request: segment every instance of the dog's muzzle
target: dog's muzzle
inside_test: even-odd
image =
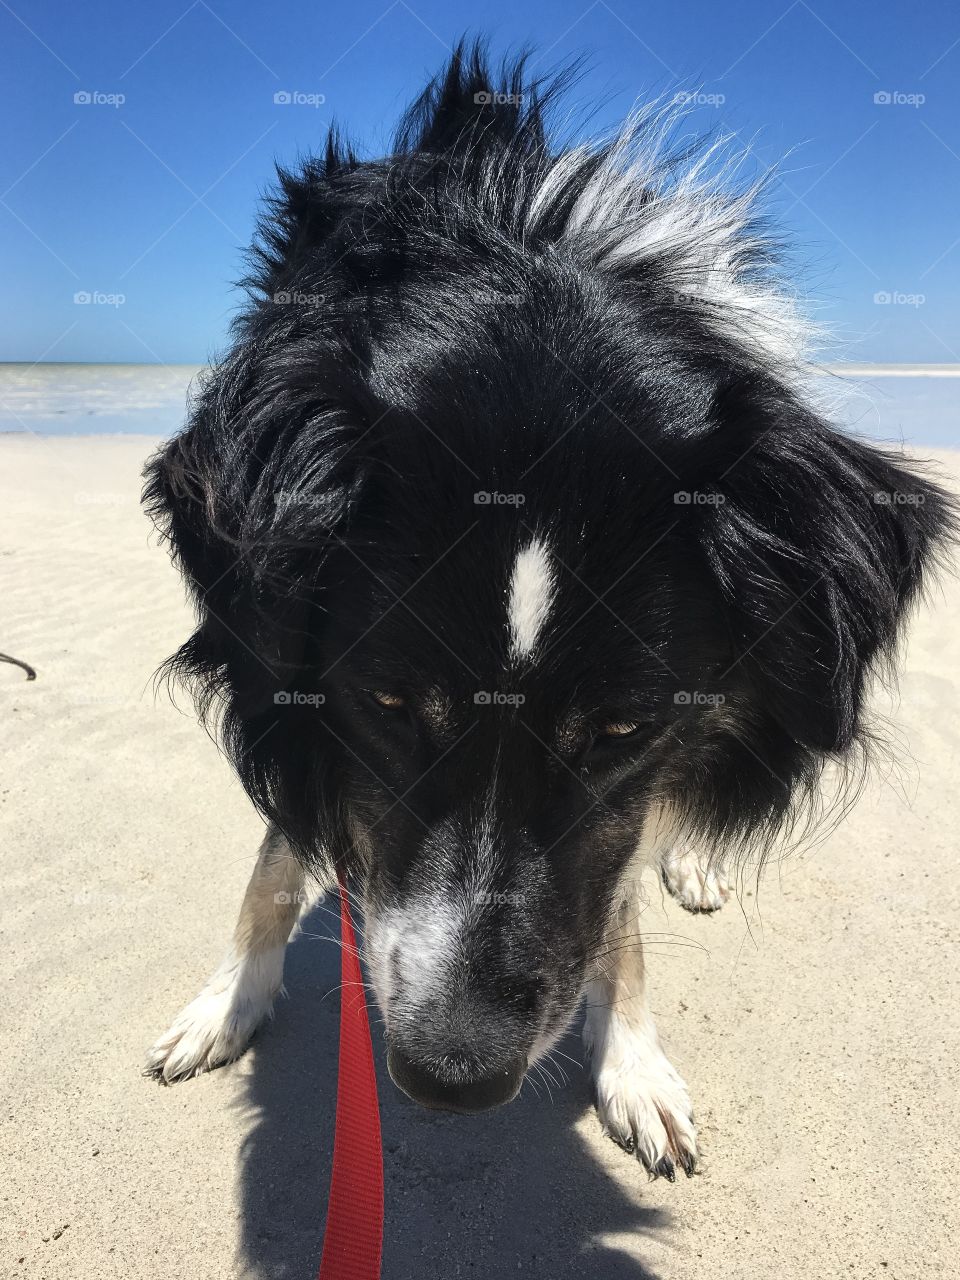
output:
[[[429,1108],[446,1110],[466,1114],[477,1113],[500,1106],[513,1100],[519,1092],[527,1066],[526,1055],[521,1055],[508,1064],[493,1071],[474,1074],[462,1063],[445,1068],[411,1058],[395,1044],[388,1049],[387,1066],[394,1083],[414,1101]]]

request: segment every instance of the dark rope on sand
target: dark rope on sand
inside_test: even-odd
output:
[[[28,664],[20,660],[0,652],[0,661],[6,662],[17,666],[21,668],[26,672],[27,680],[31,681],[36,679],[36,671]]]

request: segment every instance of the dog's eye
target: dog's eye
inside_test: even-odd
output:
[[[404,708],[406,704],[405,700],[402,696],[388,692],[379,690],[370,690],[370,697],[380,706],[386,709],[393,710],[398,710]]]
[[[637,733],[641,726],[635,722],[612,722],[602,727],[599,734],[600,738],[605,738],[620,739],[630,737]]]

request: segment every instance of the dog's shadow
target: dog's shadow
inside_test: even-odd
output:
[[[657,1280],[655,1273],[601,1238],[660,1234],[668,1228],[670,1217],[658,1209],[642,1207],[589,1153],[573,1126],[590,1105],[587,1073],[561,1058],[570,1082],[548,1097],[544,1085],[525,1084],[519,1098],[508,1107],[474,1118],[427,1111],[404,1099],[387,1076],[379,1017],[371,1008],[385,1161],[385,1216],[383,1280],[548,1275],[556,1280],[595,1273],[611,1280]],[[285,979],[290,998],[281,1004],[275,1021],[261,1033],[250,1060],[248,1133],[241,1157],[242,1237],[241,1275],[274,1280],[314,1280],[321,1252],[333,1142],[338,1058],[340,959],[328,907],[322,905],[305,916],[303,931],[288,950]],[[580,1062],[579,1040],[570,1035],[560,1049]]]

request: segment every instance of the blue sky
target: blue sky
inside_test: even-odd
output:
[[[372,153],[384,145],[400,109],[462,32],[486,32],[496,53],[527,43],[538,49],[540,70],[585,53],[590,64],[571,101],[595,110],[592,128],[608,127],[638,99],[697,87],[710,99],[693,112],[691,128],[734,132],[751,145],[758,168],[786,156],[771,206],[795,240],[804,286],[840,339],[828,355],[860,361],[960,362],[960,8],[943,0],[917,6],[837,0],[637,5],[618,0],[467,4],[459,0],[252,4],[251,0],[156,0],[148,6],[104,0],[86,6],[59,0],[0,0],[0,63],[7,92],[0,124],[0,267],[6,296],[0,319],[0,360],[202,362],[220,347],[238,296],[232,286],[275,158],[287,162],[317,146],[335,117]],[[319,105],[277,104],[274,95],[286,92],[322,100]],[[96,302],[77,304],[75,294],[95,294]]]

